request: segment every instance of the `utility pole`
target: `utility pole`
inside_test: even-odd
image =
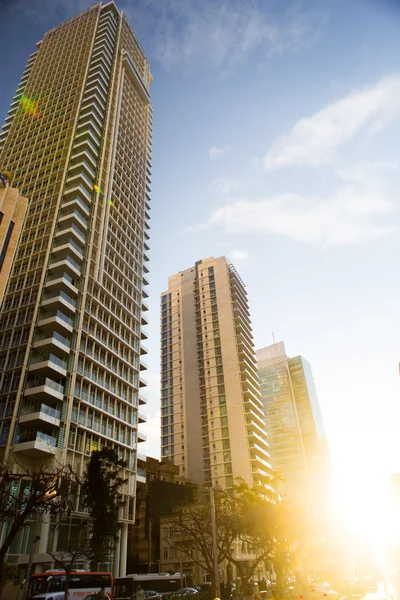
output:
[[[151,573],[152,571],[152,518],[150,518],[149,521],[149,548],[148,567],[148,572]]]
[[[28,563],[25,580],[23,590],[23,594],[22,596],[23,600],[27,600],[28,588],[30,579],[32,571],[33,560],[33,556],[36,544],[40,540],[40,536],[37,534],[33,539],[31,545]],[[39,521],[38,519],[37,528],[37,532],[38,534],[39,529]]]
[[[220,580],[218,558],[217,536],[216,521],[215,507],[214,496],[214,491],[211,484],[210,489],[210,498],[211,520],[212,535],[213,551],[213,556],[215,583],[215,592],[216,598],[220,598]]]
[[[182,554],[182,514],[180,511],[179,516],[180,528],[179,532],[180,544],[180,587],[182,590],[183,586],[183,573]]]

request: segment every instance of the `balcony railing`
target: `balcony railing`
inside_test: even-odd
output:
[[[45,414],[56,419],[60,420],[61,416],[61,411],[42,403],[33,403],[22,408],[21,415],[26,415],[38,412]]]
[[[26,389],[37,388],[35,387],[43,386],[47,386],[52,389],[62,394],[64,394],[64,386],[58,383],[51,379],[46,377],[47,378],[36,378],[32,380],[29,380],[26,385]]]
[[[57,441],[55,437],[44,433],[39,431],[28,431],[26,432],[20,432],[17,436],[16,443],[18,444],[35,441],[43,442],[55,448]]]
[[[62,290],[55,292],[48,292],[44,294],[44,300],[49,300],[51,299],[60,297],[70,304],[75,308],[76,308],[76,300],[70,297],[67,293]]]
[[[58,332],[54,331],[51,333],[41,332],[43,331],[38,330],[35,337],[35,341],[42,341],[46,340],[50,338],[54,338],[55,339],[69,348],[71,347],[71,343],[70,340]]]
[[[67,361],[65,361],[58,357],[52,353],[50,353],[47,355],[43,355],[39,353],[34,352],[32,355],[31,364],[40,364],[40,363],[49,361],[62,368],[66,370],[67,368]]]

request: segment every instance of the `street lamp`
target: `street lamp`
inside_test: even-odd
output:
[[[214,495],[214,491],[223,491],[218,485],[214,488],[210,485],[210,498],[211,526],[212,534],[213,556],[214,569],[215,585],[216,597],[220,599],[220,579],[218,557],[217,535],[216,522],[215,506]]]

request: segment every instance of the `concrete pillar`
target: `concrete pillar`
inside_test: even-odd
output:
[[[120,536],[121,540],[120,561],[120,576],[123,577],[126,575],[127,561],[127,553],[128,531],[128,523],[124,522],[122,528]]]
[[[39,534],[40,538],[38,546],[38,553],[47,553],[48,540],[50,528],[50,515],[47,513],[43,513],[41,523]]]
[[[114,558],[114,577],[119,577],[120,563],[120,550],[121,536],[121,532],[117,541],[115,545]]]

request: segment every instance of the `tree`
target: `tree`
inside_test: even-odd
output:
[[[63,515],[69,515],[74,508],[80,483],[79,477],[74,473],[69,465],[62,467],[40,467],[36,470],[18,465],[2,464],[0,468],[0,521],[5,529],[2,543],[0,547],[0,597],[5,581],[5,556],[18,532],[28,525],[35,515],[38,519],[45,513],[59,521]]]
[[[280,500],[279,496],[265,487],[257,486],[250,487],[242,481],[234,487],[233,493],[226,491],[215,491],[215,501],[218,559],[219,565],[225,560],[236,567],[236,571],[243,583],[249,580],[263,561],[269,560],[273,561],[277,577],[277,589],[279,596],[283,590],[283,578],[285,570],[292,559],[299,528],[296,518],[297,513]],[[212,547],[212,540],[210,506],[208,502],[179,506],[166,521],[175,533],[168,544],[179,551],[185,552],[197,564],[210,573],[213,585],[215,577]],[[252,557],[244,563],[242,548],[246,546],[246,554]]]
[[[94,451],[87,466],[83,484],[83,495],[84,501],[89,510],[89,515],[92,521],[92,528],[90,542],[92,561],[92,569],[96,570],[99,563],[103,561],[118,540],[121,524],[119,520],[120,509],[124,506],[121,489],[127,480],[120,476],[120,471],[126,467],[126,462],[118,458],[117,452],[111,448],[105,447],[98,451]]]
[[[188,555],[191,560],[209,573],[212,581],[212,597],[215,597],[215,573],[214,569],[212,535],[210,506],[208,502],[203,504],[194,504],[180,505],[176,507],[171,515],[165,517],[165,522],[175,534],[167,540],[170,547]],[[218,562],[221,563],[224,558],[221,541],[218,546]],[[217,540],[221,540],[224,532],[217,524]]]
[[[275,526],[276,506],[268,489],[258,486],[250,487],[243,481],[234,487],[233,494],[219,492],[216,496],[216,516],[224,533],[222,540],[222,553],[225,559],[235,565],[238,574],[243,580],[248,579],[252,576],[262,562],[269,558],[275,546]],[[244,545],[249,551],[247,553],[254,557],[246,562],[246,567],[240,555]]]
[[[89,543],[86,540],[78,546],[69,544],[67,550],[55,553],[49,552],[50,555],[58,567],[65,571],[66,576],[65,581],[64,596],[64,600],[69,600],[69,586],[71,574],[73,570],[74,563],[80,560],[89,560],[91,555]]]

